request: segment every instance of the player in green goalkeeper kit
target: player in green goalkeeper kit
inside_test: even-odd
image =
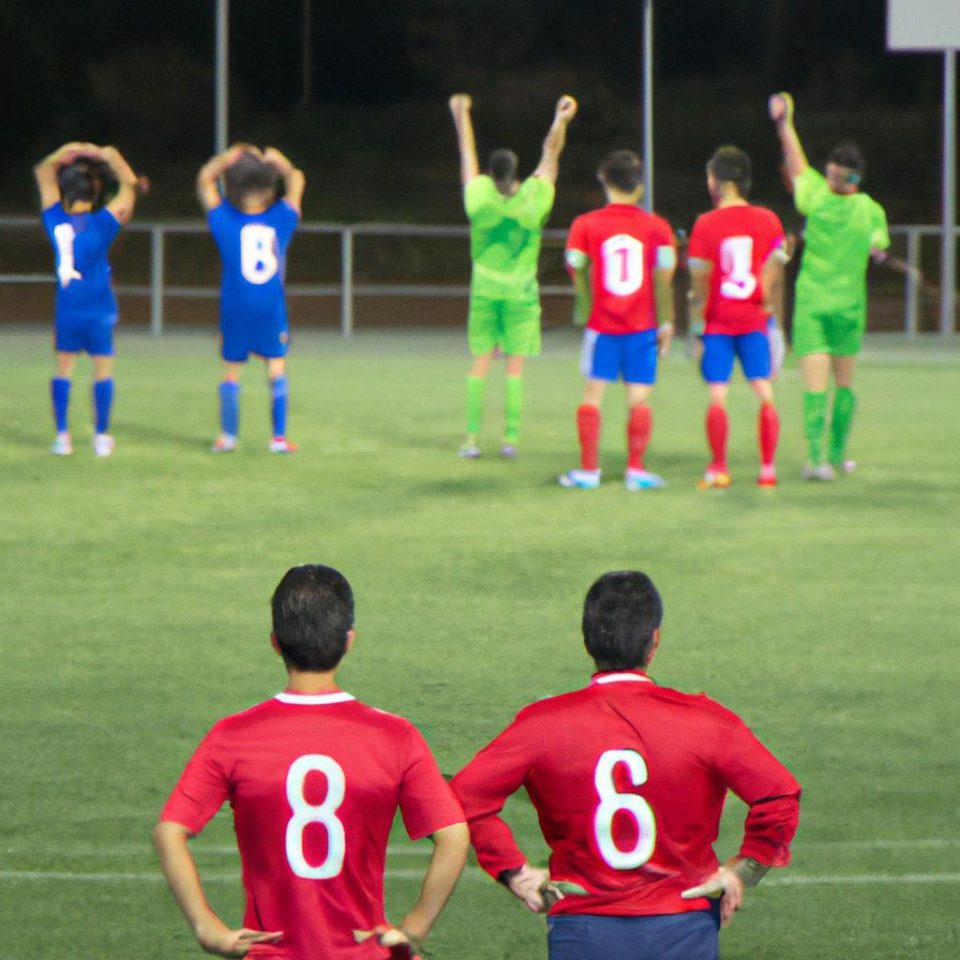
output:
[[[523,394],[523,368],[525,357],[539,355],[541,310],[537,272],[542,229],[553,205],[559,158],[565,144],[567,126],[576,114],[577,104],[571,96],[561,96],[543,146],[541,159],[533,174],[522,182],[517,178],[518,157],[510,150],[495,150],[490,158],[487,174],[480,173],[471,114],[472,99],[466,93],[452,96],[449,103],[457,133],[465,207],[471,226],[472,269],[468,326],[469,349],[474,358],[467,384],[467,438],[459,452],[462,457],[475,458],[480,455],[477,439],[483,412],[485,382],[495,350],[501,349],[506,358],[506,423],[500,455],[509,458],[516,456]]]
[[[846,447],[856,405],[852,384],[855,363],[866,324],[866,269],[870,256],[882,262],[890,242],[884,209],[860,189],[864,163],[858,147],[849,143],[836,146],[827,162],[824,176],[810,166],[793,123],[793,101],[788,93],[771,95],[768,107],[783,149],[786,171],[792,182],[796,209],[807,217],[804,238],[805,243],[796,289],[793,326],[793,344],[804,383],[804,426],[809,458],[802,475],[809,480],[832,480],[838,471],[849,472],[854,463],[846,459]],[[826,429],[830,372],[835,384],[828,432]],[[829,434],[824,454],[824,432]]]

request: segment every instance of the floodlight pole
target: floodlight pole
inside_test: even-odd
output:
[[[228,139],[228,72],[229,52],[228,48],[229,38],[229,0],[216,0],[215,55],[215,118],[214,151],[218,154],[226,150]]]
[[[643,0],[643,153],[644,175],[644,209],[650,213],[653,209],[653,33],[653,0]]]
[[[943,228],[941,252],[941,279],[940,334],[945,335],[953,333],[955,328],[956,300],[956,182],[957,168],[956,159],[957,143],[956,50],[946,49],[944,53],[944,84],[943,183],[942,216]]]

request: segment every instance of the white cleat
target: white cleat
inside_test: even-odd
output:
[[[236,436],[222,433],[217,438],[211,446],[210,451],[216,453],[232,452],[236,450],[237,446],[237,440]]]
[[[558,476],[558,481],[561,486],[566,488],[587,489],[596,489],[600,486],[601,470],[596,470],[573,469]]]
[[[93,441],[93,448],[95,456],[102,458],[109,457],[114,452],[115,444],[115,439],[110,435],[105,433],[95,434]]]
[[[833,481],[836,477],[835,469],[829,464],[825,463],[817,465],[808,463],[803,467],[801,475],[803,479],[807,480],[825,482]]]
[[[58,432],[50,449],[52,454],[59,456],[68,456],[73,454],[73,448],[71,436],[68,432]]]
[[[624,486],[629,491],[634,491],[656,489],[662,488],[666,485],[666,481],[659,475],[645,470],[638,470],[628,469],[625,475]]]

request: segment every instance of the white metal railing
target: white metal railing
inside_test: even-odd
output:
[[[356,246],[359,237],[392,237],[470,239],[468,226],[438,226],[380,223],[347,224],[326,222],[300,224],[299,234],[332,235],[340,237],[340,282],[331,284],[288,284],[287,296],[336,297],[340,298],[340,329],[344,336],[350,336],[354,328],[354,306],[356,298],[368,296],[441,298],[467,296],[470,288],[465,284],[377,284],[357,283],[355,278]],[[166,251],[168,235],[207,233],[206,223],[198,221],[172,222],[133,222],[124,229],[128,232],[150,234],[150,276],[148,285],[117,284],[116,291],[122,295],[150,297],[150,331],[159,337],[164,328],[164,304],[167,297],[216,299],[220,288],[212,286],[179,286],[166,284]],[[919,270],[923,238],[939,236],[942,230],[938,225],[890,225],[890,235],[906,237],[905,261],[910,268],[904,278],[904,333],[910,338],[918,333],[923,282]],[[52,283],[53,271],[40,273],[0,273],[0,284],[19,284]],[[0,217],[0,229],[41,231],[37,217]],[[573,296],[568,285],[541,285],[543,295],[567,297]],[[549,229],[544,231],[545,240],[564,240],[565,230]],[[940,328],[940,334],[950,334],[954,330]]]

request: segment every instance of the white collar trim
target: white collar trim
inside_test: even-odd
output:
[[[610,673],[594,679],[594,683],[598,684],[602,684],[618,682],[643,682],[652,683],[653,681],[648,677],[644,675],[635,673]]]
[[[323,705],[347,702],[355,699],[354,695],[341,691],[335,693],[311,695],[282,692],[276,695],[275,699],[286,704],[303,705]]]

